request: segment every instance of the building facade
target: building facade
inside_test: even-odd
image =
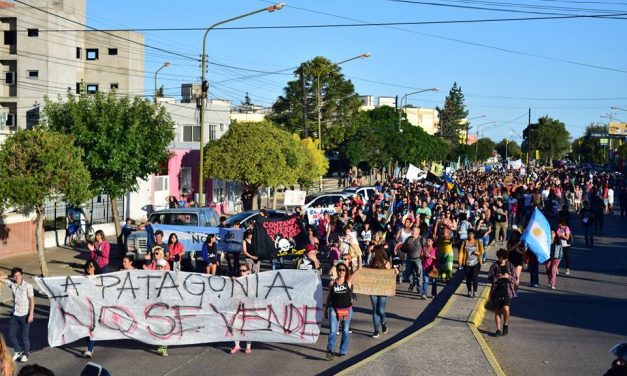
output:
[[[438,110],[432,108],[412,107],[405,107],[401,109],[406,116],[409,123],[415,126],[420,127],[428,134],[433,135],[438,132],[439,118]],[[359,96],[363,103],[359,110],[366,111],[382,106],[388,106],[398,109],[396,99],[396,97],[378,97],[376,102],[374,96]]]
[[[144,95],[144,35],[134,32],[112,32],[84,31],[86,22],[86,0],[24,0],[29,6],[5,0],[0,0],[0,28],[2,35],[0,50],[0,142],[17,129],[32,128],[37,121],[45,97],[55,100],[68,94],[106,92],[114,90],[123,95]],[[80,31],[63,32],[58,30],[76,30]]]

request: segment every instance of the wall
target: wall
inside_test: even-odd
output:
[[[7,213],[4,217],[0,217],[0,257],[4,257],[26,252],[36,252],[35,236],[35,228],[34,215],[30,216],[26,216],[21,214],[11,213]]]

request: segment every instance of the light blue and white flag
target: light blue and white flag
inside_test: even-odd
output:
[[[198,251],[199,253],[202,249],[202,246],[208,234],[214,234],[218,235],[220,228],[216,227],[203,227],[195,226],[173,225],[152,224],[153,231],[161,230],[164,234],[163,240],[167,242],[171,233],[176,233],[179,242],[181,242],[184,248],[185,252]]]
[[[536,208],[533,213],[527,226],[520,240],[525,243],[528,248],[536,255],[539,263],[543,263],[550,258],[551,238],[551,231],[550,226],[546,218],[539,209]]]

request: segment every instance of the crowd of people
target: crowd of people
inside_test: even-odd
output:
[[[375,194],[366,200],[358,195],[339,200],[332,211],[325,211],[319,220],[310,225],[303,210],[295,208],[306,224],[309,243],[304,254],[288,264],[300,269],[318,270],[329,282],[324,311],[330,327],[327,346],[327,360],[346,355],[349,351],[350,325],[354,300],[353,281],[363,268],[396,269],[398,284],[405,283],[409,292],[415,291],[419,299],[437,298],[439,284],[445,284],[452,280],[456,253],[458,268],[463,270],[468,298],[477,298],[481,266],[493,259],[487,278],[492,287],[490,297],[495,310],[496,336],[508,334],[510,305],[517,296],[523,270],[530,272],[530,287],[540,287],[540,266],[536,255],[521,242],[521,235],[535,209],[540,209],[552,224],[550,257],[546,263],[547,287],[556,290],[559,269],[564,259],[565,275],[571,273],[570,248],[573,243],[572,222],[580,221],[586,247],[594,248],[594,235],[604,231],[604,216],[614,214],[614,198],[618,198],[621,217],[627,216],[627,191],[621,176],[607,173],[596,174],[580,169],[552,169],[528,167],[520,170],[493,169],[487,172],[483,169],[461,169],[451,174],[453,185],[431,177],[421,181],[409,181],[398,176],[375,183]],[[195,271],[211,274],[225,274],[234,278],[260,272],[262,267],[253,238],[253,223],[249,222],[244,234],[241,253],[221,253],[214,235],[207,236],[200,253],[194,260]],[[14,292],[15,310],[11,320],[10,338],[15,350],[15,360],[28,361],[28,325],[32,320],[32,287],[22,280],[20,270],[13,270],[14,283],[1,277]],[[155,231],[152,244],[141,267],[150,270],[172,270],[178,267],[186,251],[174,233],[164,242],[162,231]],[[110,266],[110,245],[99,230],[94,243],[89,246],[91,259],[85,266],[85,276],[116,270]],[[371,337],[376,338],[388,332],[386,317],[387,296],[370,296],[373,327]],[[125,256],[121,269],[137,267],[137,261]],[[270,268],[288,267],[282,258],[270,260]],[[95,343],[89,340],[84,356],[92,357]],[[230,352],[235,354],[242,349],[237,341]],[[23,344],[18,344],[17,329],[22,331]],[[161,346],[157,352],[167,356],[167,347]],[[341,333],[339,352],[336,352],[336,338]],[[252,352],[251,342],[246,342],[245,353]],[[220,226],[225,226],[227,217],[222,217]],[[172,198],[172,205],[180,205]]]

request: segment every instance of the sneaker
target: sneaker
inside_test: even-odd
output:
[[[333,352],[332,351],[328,351],[326,355],[326,360],[330,361],[334,359],[334,357],[335,357]]]
[[[532,287],[537,288],[541,287],[540,286],[539,284],[532,284]]]
[[[554,290],[557,288],[554,286],[550,286],[550,289]]]
[[[245,350],[246,355],[247,354],[250,354],[252,351],[253,350],[249,347],[248,346]]]
[[[16,352],[13,357],[13,360],[16,361],[21,357],[23,353],[21,352]]]
[[[567,268],[565,273],[566,275],[570,275],[570,270]]]
[[[505,336],[508,334],[508,325],[503,325],[503,330],[502,335]]]
[[[234,354],[240,351],[242,349],[238,346],[236,346],[234,347],[230,350],[231,355],[232,354]]]
[[[379,338],[379,332],[374,332],[371,337],[374,338]]]
[[[87,352],[86,350],[83,354],[83,356],[86,358],[92,358],[92,354],[93,356],[92,352],[87,350]]]
[[[477,292],[473,292],[473,298],[477,298],[478,296]]]
[[[24,363],[28,362],[28,358],[29,359],[27,355],[26,354],[22,354],[19,358],[18,361],[22,363]]]
[[[472,297],[473,295],[474,294],[470,291],[468,291],[467,296],[468,297]]]
[[[424,294],[421,295],[421,300],[426,300],[427,298],[428,297]]]
[[[164,346],[160,346],[157,350],[158,353],[162,356],[166,357],[168,356],[167,347]]]
[[[386,324],[382,324],[382,331],[385,335],[388,331],[388,326]]]
[[[501,331],[500,330],[496,330],[495,334],[493,335],[496,337],[498,337],[502,335]]]

